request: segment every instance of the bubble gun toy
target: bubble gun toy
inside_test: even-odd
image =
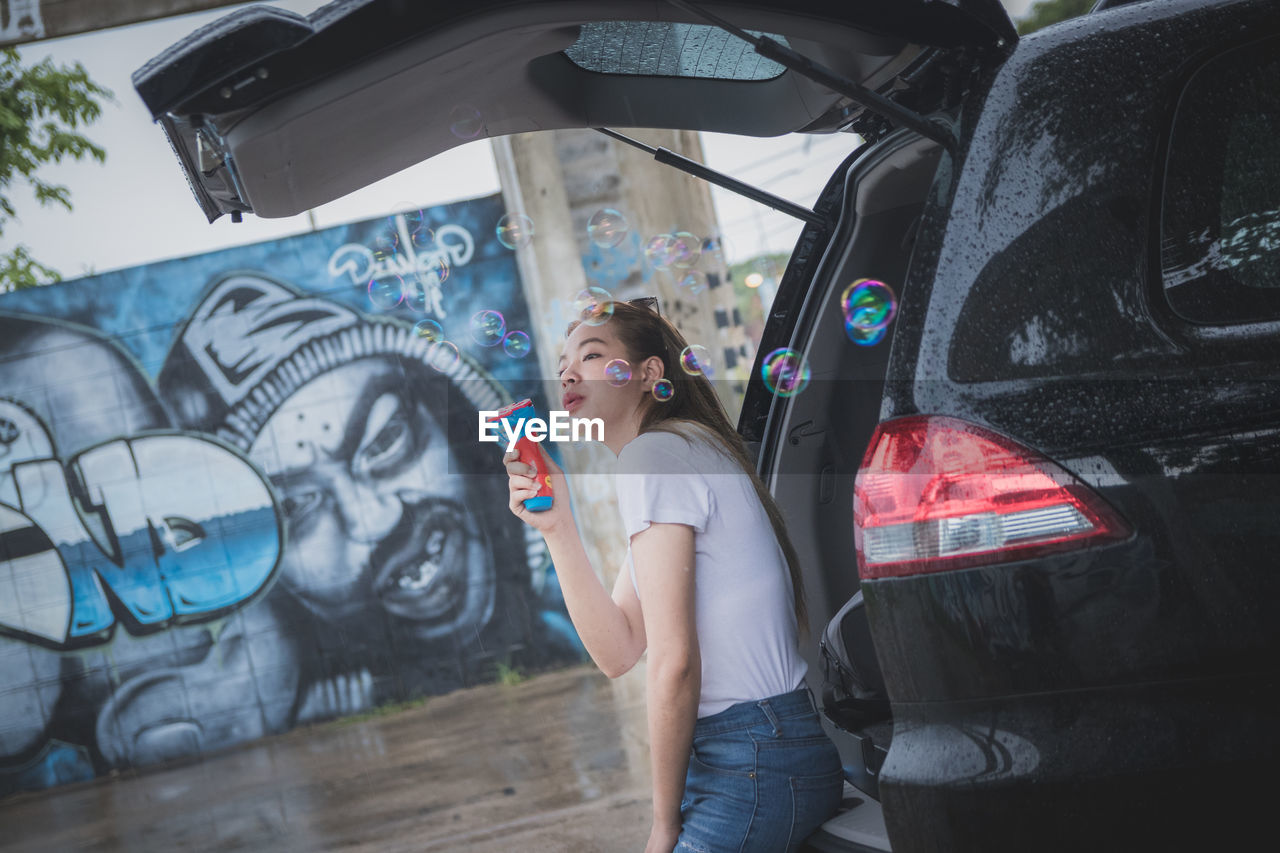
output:
[[[534,479],[539,483],[537,494],[533,497],[524,500],[525,509],[532,511],[544,511],[552,508],[553,498],[549,473],[544,464],[538,446],[524,435],[524,421],[537,416],[531,399],[526,399],[511,404],[499,410],[497,415],[486,420],[505,422],[504,435],[506,430],[519,431],[520,435],[514,446],[520,461],[530,465],[535,469]]]

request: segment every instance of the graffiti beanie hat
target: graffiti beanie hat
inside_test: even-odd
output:
[[[433,343],[400,322],[368,317],[333,299],[309,296],[257,272],[231,273],[214,281],[175,340],[156,382],[160,395],[179,427],[212,434],[247,453],[267,420],[297,389],[324,372],[364,357],[380,356],[394,359],[424,381],[446,381],[448,389],[438,402],[448,409],[444,418],[436,405],[436,415],[459,450],[458,461],[470,473],[499,472],[489,446],[477,443],[474,433],[477,409],[495,410],[512,401],[511,395],[463,352],[453,364],[430,363]],[[490,532],[500,540],[495,546],[512,557],[507,570],[519,573],[516,554],[521,554],[534,590],[543,589],[550,561],[539,533],[518,523],[513,533],[506,528]],[[506,504],[506,476],[481,477],[489,503]]]
[[[156,382],[161,396],[182,428],[211,433],[246,453],[271,415],[295,392],[314,377],[357,359],[374,356],[392,357],[402,364],[428,367],[436,344],[401,323],[364,315],[333,299],[305,295],[258,272],[228,274],[212,285],[176,339]],[[444,377],[469,407],[465,420],[474,430],[475,410],[500,408],[511,396],[463,352],[458,358],[438,361],[429,373]]]

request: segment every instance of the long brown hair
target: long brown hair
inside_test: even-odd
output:
[[[663,376],[674,384],[674,393],[669,401],[648,406],[641,419],[639,434],[654,431],[670,432],[689,438],[677,429],[677,425],[688,424],[702,427],[730,457],[734,459],[749,479],[769,518],[788,565],[794,596],[794,612],[801,635],[808,635],[807,610],[799,559],[776,503],[756,472],[740,435],[732,424],[710,380],[702,373],[691,375],[682,370],[679,360],[688,343],[679,331],[656,311],[618,301],[598,305],[594,310],[603,311],[611,304],[613,313],[607,322],[625,348],[632,364],[638,366],[652,355],[660,358],[664,368]],[[570,334],[581,320],[569,324],[566,334]]]

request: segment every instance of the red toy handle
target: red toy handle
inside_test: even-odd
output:
[[[553,493],[551,486],[550,475],[539,448],[536,443],[523,436],[516,443],[515,448],[519,461],[526,463],[534,467],[535,471],[534,478],[538,485],[536,497],[551,497]]]
[[[531,399],[525,399],[507,406],[489,416],[490,420],[497,419],[504,422],[509,418],[520,425],[519,437],[515,442],[514,447],[518,460],[533,467],[537,490],[535,496],[524,500],[524,507],[530,511],[544,511],[550,509],[553,503],[553,492],[551,486],[549,471],[535,442],[524,436],[524,420],[535,416],[535,410]]]

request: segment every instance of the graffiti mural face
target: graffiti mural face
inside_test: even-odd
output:
[[[541,540],[508,512],[506,479],[492,446],[475,442],[475,413],[538,391],[534,363],[467,346],[466,322],[476,311],[499,305],[513,325],[529,327],[512,254],[489,236],[505,208],[496,196],[417,213],[439,236],[438,244],[379,259],[368,249],[386,220],[362,223],[0,296],[0,794],[87,779],[110,770],[192,756],[311,722],[495,679],[500,664],[532,670],[584,660]],[[424,298],[381,310],[369,302],[369,278],[425,270],[446,255],[452,268]],[[460,344],[457,362],[442,366],[428,358],[431,341],[412,330],[425,315]]]
[[[446,432],[424,398],[414,393],[397,364],[384,358],[364,358],[336,368],[304,384],[267,422],[248,452],[276,486],[287,521],[291,545],[282,564],[282,582],[314,614],[329,619],[359,619],[376,606],[425,640],[489,621],[494,603],[494,563],[469,502],[465,479],[460,475]]]

